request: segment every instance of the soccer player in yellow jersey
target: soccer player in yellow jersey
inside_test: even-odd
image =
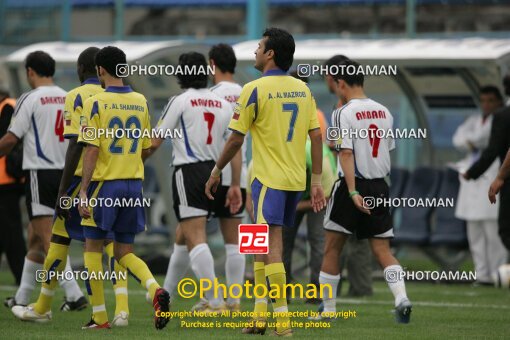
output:
[[[118,262],[144,287],[148,290],[152,299],[155,312],[155,327],[162,330],[170,320],[159,313],[169,311],[169,293],[158,285],[146,264],[133,253],[133,245],[136,234],[145,230],[145,209],[140,203],[129,206],[100,203],[108,200],[112,202],[143,202],[142,183],[144,176],[144,168],[143,161],[150,153],[151,139],[147,133],[150,129],[150,118],[146,98],[141,94],[135,92],[128,86],[124,86],[122,79],[117,76],[116,71],[119,64],[126,64],[126,54],[116,47],[109,46],[102,49],[96,54],[95,61],[98,75],[105,91],[97,94],[85,101],[82,113],[83,125],[78,141],[87,145],[84,151],[82,181],[79,195],[80,199],[79,210],[86,240],[84,257],[86,270],[97,275],[103,270],[100,262],[104,240],[111,231],[114,235],[114,255]],[[88,283],[97,293],[91,296],[93,311],[93,318],[84,328],[108,328],[102,281],[90,278]],[[125,134],[111,136],[111,133],[124,129]],[[93,197],[97,203],[90,207],[87,201]]]
[[[73,206],[68,198],[75,198],[79,190],[79,185],[81,181],[82,145],[77,143],[78,133],[80,129],[80,118],[84,101],[95,94],[103,91],[96,73],[94,58],[99,49],[95,47],[89,47],[79,55],[77,63],[77,72],[81,85],[67,93],[65,102],[64,123],[64,135],[69,141],[63,173],[60,183],[55,216],[53,224],[51,240],[47,256],[43,267],[47,272],[54,271],[70,271],[68,260],[68,253],[71,239],[85,241],[81,224],[81,218],[78,212],[77,206]],[[47,281],[42,283],[40,294],[36,303],[27,307],[23,306],[15,306],[12,310],[15,315],[22,320],[43,322],[51,320],[51,304],[56,286],[56,277],[48,278]],[[116,308],[114,324],[120,326],[127,325],[128,310],[127,295],[127,280],[117,277],[113,282],[116,295]],[[60,309],[64,311],[84,309],[88,303],[77,286],[78,299],[74,301],[68,297]],[[112,266],[111,270],[124,271],[113,259],[113,244],[111,243],[105,248],[110,259],[108,263]]]
[[[253,170],[251,186],[256,223],[269,224],[269,253],[265,255],[255,255],[254,269],[255,285],[263,285],[268,280],[272,287],[278,286],[281,294],[273,301],[273,310],[278,313],[274,334],[278,336],[291,336],[290,319],[284,314],[288,311],[284,288],[286,282],[284,266],[282,262],[282,227],[293,227],[296,208],[306,184],[306,157],[305,148],[307,136],[311,138],[312,172],[310,195],[314,211],[319,211],[325,207],[324,193],[321,186],[322,158],[322,139],[313,96],[305,83],[288,75],[287,72],[292,64],[295,45],[293,37],[286,31],[274,27],[265,31],[256,51],[255,68],[264,73],[262,77],[245,85],[242,91],[229,127],[233,132],[229,138],[218,161],[206,185],[206,194],[211,200],[220,180],[221,170],[226,166],[243,144],[245,134],[249,131],[252,135]],[[255,312],[257,316],[253,326],[243,329],[243,333],[249,334],[266,333],[267,298],[255,300]]]

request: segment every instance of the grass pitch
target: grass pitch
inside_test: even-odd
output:
[[[342,297],[338,300],[337,311],[356,311],[356,318],[339,319],[331,323],[329,328],[294,328],[294,338],[333,339],[442,339],[449,338],[506,339],[510,338],[510,291],[486,287],[474,287],[464,284],[407,283],[408,295],[414,305],[410,325],[397,325],[391,312],[393,305],[393,298],[384,282],[376,281],[374,285],[374,295],[366,298],[356,298]],[[185,327],[183,320],[189,324],[194,321],[218,323],[247,321],[247,318],[198,318],[172,319],[164,330],[158,332],[153,325],[153,310],[145,301],[145,292],[134,280],[130,279],[129,286],[129,299],[130,311],[129,326],[125,328],[114,328],[110,330],[81,330],[81,326],[90,320],[91,307],[81,312],[62,312],[58,310],[63,298],[62,290],[58,288],[53,305],[53,321],[45,325],[19,321],[4,306],[0,306],[0,338],[9,339],[67,339],[71,338],[90,339],[110,338],[115,339],[155,339],[159,338],[186,339],[239,339],[250,337],[240,334],[240,329],[216,327],[205,329]],[[8,285],[12,279],[4,272],[0,274],[0,298],[11,296],[15,291],[15,287]],[[198,299],[184,299],[178,298],[171,307],[172,311],[188,311]],[[114,296],[110,284],[105,283],[105,292],[110,320],[114,317]],[[289,306],[290,311],[316,310],[317,306],[307,305],[300,301],[294,299]],[[252,301],[242,300],[242,310],[251,311]],[[295,317],[294,321],[301,322],[305,325],[308,319]],[[159,282],[163,282],[163,277],[158,277]],[[36,298],[37,288],[32,300]]]

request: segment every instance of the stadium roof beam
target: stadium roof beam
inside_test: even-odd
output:
[[[406,0],[406,34],[408,38],[414,38],[416,34],[416,0]]]
[[[451,70],[451,77],[458,76],[460,90],[465,95],[469,95],[479,108],[478,93],[479,85],[494,84],[501,87],[501,79],[509,71],[510,59],[510,39],[463,38],[465,39],[381,39],[377,40],[359,39],[317,39],[297,40],[294,65],[306,63],[314,65],[321,64],[332,56],[338,54],[343,54],[363,64],[372,65],[396,65],[398,69],[396,76],[392,76],[407,99],[414,112],[414,116],[420,128],[430,130],[428,116],[431,109],[424,99],[429,94],[442,94],[434,93],[434,89],[425,89],[421,79],[442,70]],[[256,48],[257,40],[253,40],[233,45],[239,64],[252,64],[254,59],[253,52]],[[428,139],[423,142],[423,159],[428,160],[427,164],[433,164],[436,159],[433,145]],[[423,74],[419,75],[411,70],[423,70]]]
[[[248,0],[247,3],[246,15],[247,17],[247,39],[255,39],[259,37],[267,25],[268,11],[267,0]]]

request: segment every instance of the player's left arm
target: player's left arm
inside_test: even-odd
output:
[[[63,218],[69,218],[69,210],[60,206],[60,199],[67,195],[67,191],[72,181],[72,179],[77,168],[83,149],[83,145],[78,142],[78,136],[80,129],[80,118],[82,113],[83,105],[80,95],[68,94],[65,101],[64,120],[65,118],[64,133],[64,137],[68,139],[69,141],[68,147],[66,153],[64,167],[60,182],[59,189],[55,211],[57,216]]]
[[[142,162],[146,162],[144,161],[151,155],[154,150],[152,148],[152,143],[151,139],[148,134],[144,134],[144,136],[142,140],[142,153],[141,151]],[[148,105],[147,103],[146,108],[144,121],[144,125],[143,129],[146,131],[151,131],[150,115],[149,114]]]
[[[67,191],[70,185],[80,159],[83,150],[83,146],[77,142],[78,137],[70,137],[68,147],[66,152],[64,168],[60,182],[58,195],[56,203],[55,212],[58,217],[65,218],[69,218],[69,210],[64,208],[60,204],[60,199],[67,195]]]
[[[495,180],[492,182],[488,193],[489,199],[492,204],[496,203],[496,196],[499,192],[505,181],[510,175],[510,149],[506,155],[505,159],[501,167]]]
[[[321,181],[322,173],[323,156],[322,147],[322,137],[320,129],[314,129],[308,132],[311,142],[311,149],[312,169],[310,189],[311,203],[314,212],[318,212],[324,208],[326,204],[324,193],[322,186],[322,179]]]
[[[310,190],[311,204],[315,213],[321,210],[325,207],[326,203],[322,186],[322,179],[321,181],[322,173],[323,156],[322,145],[322,136],[320,128],[320,124],[318,118],[318,113],[315,100],[310,90],[308,89],[309,100],[310,118],[308,125],[308,133],[311,143],[311,156],[312,162]]]

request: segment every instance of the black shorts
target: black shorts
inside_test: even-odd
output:
[[[370,210],[371,214],[369,215],[362,212],[356,208],[349,194],[347,185],[343,177],[334,183],[330,201],[329,200],[324,221],[324,229],[349,234],[354,234],[358,239],[375,238],[393,238],[393,230],[391,214],[388,206],[377,206]],[[356,189],[362,197],[389,198],[389,187],[384,179],[362,179],[356,178]]]
[[[25,176],[26,180],[25,184],[26,204],[30,221],[36,217],[49,216],[53,216],[59,189],[60,181],[63,171],[56,169],[45,169],[43,170],[25,170]]]
[[[215,161],[207,161],[176,166],[172,179],[173,203],[174,211],[179,221],[190,218],[208,216],[212,208],[212,201],[208,199],[205,193],[205,185],[210,176],[211,172],[215,165]]]
[[[223,218],[243,218],[243,212],[245,208],[246,196],[246,189],[242,188],[241,189],[242,200],[242,204],[239,210],[234,214],[230,213],[230,208],[225,206],[225,204],[229,187],[220,185],[217,189],[216,193],[213,194],[215,199],[214,199],[212,208],[214,217]]]

